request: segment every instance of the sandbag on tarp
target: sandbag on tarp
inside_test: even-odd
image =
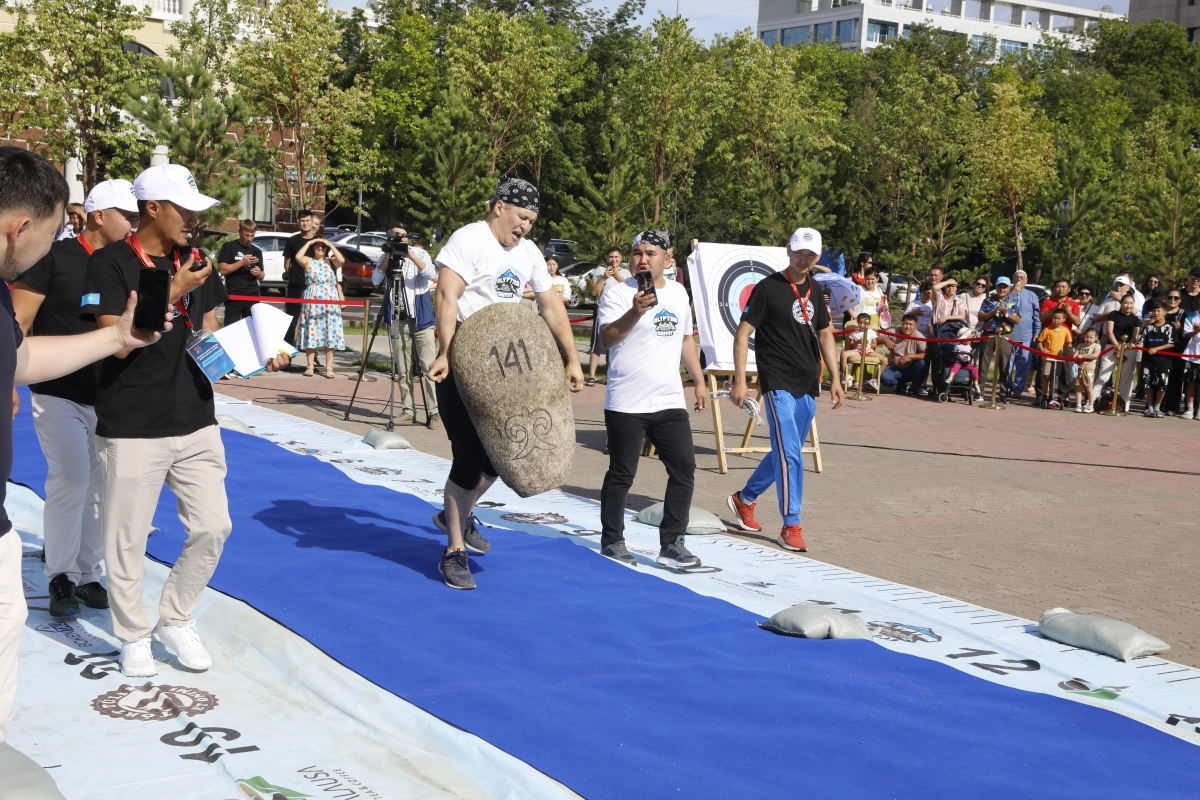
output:
[[[726,531],[726,526],[717,516],[706,510],[694,506],[690,508],[688,525],[686,530],[687,534],[711,534]],[[659,502],[645,508],[635,514],[637,520],[645,524],[657,527],[661,524],[665,503]]]
[[[406,438],[397,433],[372,429],[365,436],[362,441],[377,450],[402,449],[411,449],[411,445]]]
[[[858,614],[848,614],[813,603],[800,603],[777,613],[760,626],[765,629],[780,634],[812,639],[871,639],[873,634]]]
[[[48,772],[27,756],[5,743],[0,742],[0,800],[65,800],[53,779]]]
[[[1039,631],[1044,637],[1069,645],[1105,654],[1124,661],[1168,651],[1171,647],[1163,641],[1128,623],[1112,619],[1073,613],[1064,608],[1052,608],[1042,614],[1039,623]]]

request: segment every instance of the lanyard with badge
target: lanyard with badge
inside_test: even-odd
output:
[[[785,268],[784,272],[795,295],[805,323],[810,328],[810,346],[812,350],[814,359],[820,364],[820,356],[819,347],[815,335],[815,331],[812,326],[812,322],[807,311],[811,296],[813,282],[811,276],[808,279],[808,287],[803,298],[801,296],[795,283],[790,274],[790,270]]]

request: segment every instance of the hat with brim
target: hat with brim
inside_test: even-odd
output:
[[[85,213],[114,208],[134,214],[139,213],[133,184],[127,180],[121,179],[111,179],[96,184],[89,193],[84,204]]]
[[[134,182],[134,189],[137,201],[167,201],[190,211],[199,212],[219,205],[220,201],[200,193],[191,172],[184,166],[176,164],[164,164],[151,167],[141,173]]]
[[[793,251],[798,252],[802,250],[807,250],[818,255],[822,254],[822,238],[820,233],[814,229],[810,228],[798,228],[792,235],[789,242],[789,248]]]
[[[1002,276],[997,278],[995,282],[995,286],[1012,286],[1012,281],[1007,277]]]

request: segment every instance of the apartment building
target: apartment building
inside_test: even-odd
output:
[[[1200,0],[1130,0],[1129,19],[1131,23],[1147,22],[1156,19],[1166,20],[1186,29],[1190,41],[1195,42],[1200,41]]]

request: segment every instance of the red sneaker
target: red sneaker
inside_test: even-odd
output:
[[[802,535],[801,528],[799,525],[785,525],[777,539],[780,544],[786,549],[794,551],[807,552],[807,545]]]
[[[755,520],[754,513],[755,503],[747,504],[742,502],[737,492],[727,498],[727,506],[733,512],[737,519],[737,526],[743,530],[755,532],[762,531],[762,526]]]

